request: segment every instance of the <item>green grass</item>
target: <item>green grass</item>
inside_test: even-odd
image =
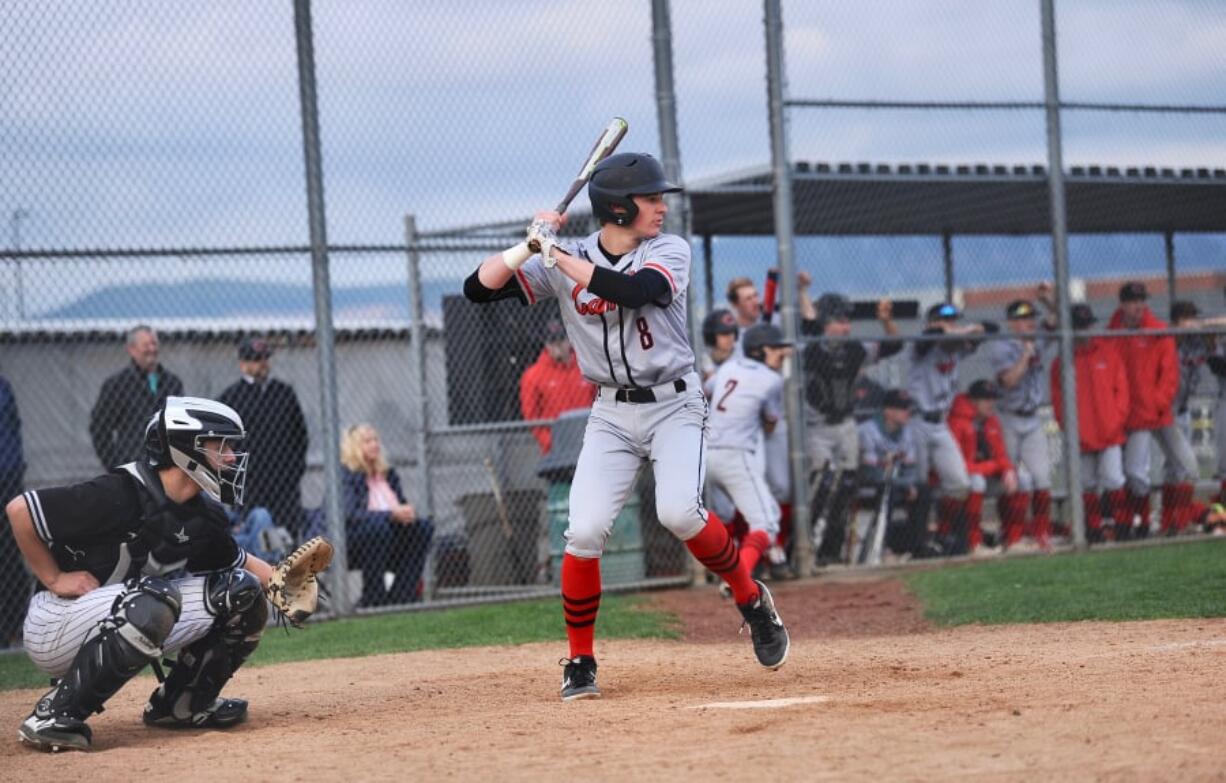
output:
[[[566,638],[558,599],[542,600],[355,618],[310,624],[304,630],[287,633],[270,627],[248,665],[258,666],[292,661],[352,657],[429,649],[493,645],[511,645],[544,641],[562,641]],[[600,638],[679,638],[679,629],[675,616],[646,609],[642,598],[608,595],[602,599],[600,618]],[[0,690],[47,686],[47,676],[36,669],[24,654],[0,655]]]
[[[1087,554],[1073,554],[994,561],[913,573],[905,577],[910,589],[921,599],[927,617],[940,625],[1028,623],[1091,620],[1119,621],[1170,618],[1226,617],[1226,540],[1165,546],[1093,551]]]

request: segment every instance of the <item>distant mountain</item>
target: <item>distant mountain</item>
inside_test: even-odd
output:
[[[47,319],[117,319],[140,320],[176,319],[311,318],[314,312],[314,298],[311,286],[286,283],[258,283],[229,279],[206,279],[197,281],[164,284],[144,283],[118,285],[101,288],[67,305],[38,315]],[[407,321],[409,317],[409,294],[406,286],[387,284],[336,288],[333,292],[334,318],[370,321]],[[433,282],[422,285],[426,313],[441,313],[441,299],[444,294],[459,293],[461,283]]]

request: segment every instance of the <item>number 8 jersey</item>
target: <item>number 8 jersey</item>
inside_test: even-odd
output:
[[[694,370],[694,357],[687,330],[686,291],[688,287],[691,255],[688,243],[674,235],[664,234],[642,241],[637,248],[620,257],[610,256],[600,247],[598,231],[585,238],[558,245],[564,252],[617,272],[632,275],[648,268],[662,275],[669,283],[668,297],[632,311],[589,293],[556,268],[546,268],[536,255],[514,273],[526,304],[533,304],[548,297],[557,297],[568,337],[575,350],[581,372],[586,379],[602,386],[649,387],[679,379]]]

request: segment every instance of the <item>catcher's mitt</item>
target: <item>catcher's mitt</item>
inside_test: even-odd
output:
[[[298,628],[316,610],[318,599],[318,585],[315,575],[329,566],[333,555],[333,546],[320,535],[304,543],[275,567],[266,590],[268,600],[287,622]]]

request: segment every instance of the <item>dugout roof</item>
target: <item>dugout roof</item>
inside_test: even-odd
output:
[[[1045,166],[814,163],[798,162],[794,166],[793,189],[796,235],[1050,234],[1050,210]],[[1176,169],[1153,167],[1073,166],[1065,176],[1069,233],[1226,232],[1226,170],[1219,168]],[[692,183],[690,187],[691,228],[694,235],[770,235],[774,233],[770,169],[764,169]]]

